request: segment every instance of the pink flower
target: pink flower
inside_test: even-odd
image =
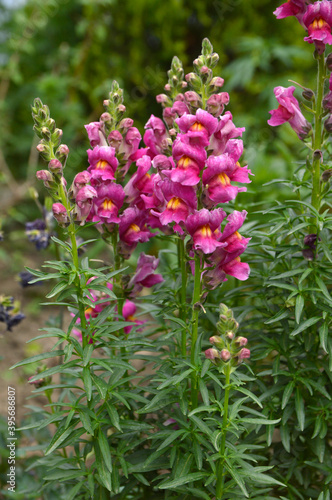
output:
[[[93,199],[97,197],[97,192],[91,185],[86,185],[78,191],[75,201],[76,203],[76,211],[79,219],[82,225],[90,213],[93,201]]]
[[[210,139],[210,144],[209,149],[213,155],[218,155],[222,154],[225,150],[227,142],[231,139],[238,137],[242,137],[242,134],[245,130],[245,128],[237,128],[234,124],[232,120],[232,115],[228,110],[220,119],[217,129]]]
[[[250,170],[246,167],[241,167],[239,163],[235,163],[231,156],[226,153],[218,156],[210,156],[207,161],[207,167],[203,173],[202,179],[205,186],[204,196],[204,202],[206,206],[210,207],[215,204],[227,202],[236,198],[238,192],[246,191],[246,187],[239,187],[231,185],[231,181],[246,183],[250,183],[248,175],[251,174]]]
[[[214,348],[210,348],[205,351],[205,357],[213,362],[216,360],[220,359],[218,350]]]
[[[289,0],[280,6],[273,12],[278,19],[282,19],[291,16],[296,16],[299,21],[301,22],[305,11],[307,6],[308,0]]]
[[[208,112],[201,109],[196,110],[196,115],[185,114],[175,120],[179,127],[181,132],[185,133],[189,140],[190,144],[205,147],[209,144],[209,140],[211,136],[217,128],[218,124],[218,119],[213,116]]]
[[[108,146],[96,146],[93,150],[89,149],[87,152],[88,154],[88,158],[90,165],[88,170],[91,175],[91,183],[94,185],[99,182],[111,180],[114,180],[114,175],[118,165],[118,161],[115,155],[115,148]]]
[[[239,360],[248,359],[250,358],[250,350],[246,348],[242,348],[238,355]]]
[[[124,191],[121,185],[113,183],[109,183],[100,185],[96,190],[97,192],[97,196],[94,202],[94,207],[95,215],[91,218],[95,222],[101,222],[109,224],[112,223],[119,223],[120,219],[118,216],[118,211],[122,206],[124,201],[125,195]]]
[[[135,314],[137,309],[135,304],[131,301],[127,299],[123,305],[122,314],[125,321],[132,322],[136,323],[137,325],[141,325],[145,323],[145,321],[141,321],[134,317]],[[125,334],[129,334],[134,326],[128,326],[124,328],[124,332]]]
[[[119,232],[120,240],[126,244],[131,247],[135,247],[138,242],[144,242],[148,241],[152,234],[146,227],[145,224],[146,216],[144,212],[135,207],[136,208],[128,207],[123,213],[120,217]]]
[[[96,146],[103,146],[107,144],[103,133],[101,129],[102,125],[100,122],[92,122],[87,125],[84,126],[88,134],[88,136],[90,143],[93,148]]]
[[[80,172],[74,177],[73,184],[72,183],[71,190],[74,198],[76,198],[78,191],[84,187],[90,182],[91,178],[91,175],[87,170]]]
[[[197,208],[197,197],[194,188],[189,186],[184,186],[178,183],[174,183],[169,181],[160,182],[160,188],[167,203],[165,208],[159,216],[160,222],[164,225],[174,222],[178,223],[182,221],[185,222],[189,214],[194,212]]]
[[[165,125],[161,119],[152,115],[148,121],[145,126],[146,131],[143,138],[144,142],[149,149],[149,153],[152,158],[157,155],[163,153],[167,149],[168,145],[168,136]]]
[[[205,164],[207,155],[206,151],[203,147],[191,144],[190,139],[187,134],[179,134],[173,144],[173,157],[177,162],[176,168],[171,170],[163,170],[162,173],[173,181],[183,184],[185,186],[192,186],[197,185],[200,181],[199,175]]]
[[[217,117],[221,115],[223,113],[225,105],[229,104],[229,94],[226,92],[222,92],[218,94],[212,94],[207,101],[207,111],[212,114],[212,115]]]
[[[226,215],[224,211],[220,208],[211,211],[203,209],[188,216],[185,224],[186,228],[193,239],[194,247],[197,250],[201,250],[204,254],[209,254],[215,251],[217,247],[226,246],[226,244],[218,241],[217,238],[220,233],[220,225]]]
[[[225,227],[219,240],[228,244],[224,249],[227,252],[232,253],[237,252],[241,249],[241,253],[245,250],[251,238],[244,238],[238,233],[238,229],[242,226],[247,214],[245,210],[241,212],[236,211],[232,212],[227,218],[227,223]]]
[[[152,194],[153,181],[150,174],[148,172],[151,166],[151,159],[149,156],[145,155],[136,162],[138,168],[135,174],[131,178],[128,182],[124,189],[126,196],[126,202],[133,205],[138,205],[141,209],[144,205],[141,199],[141,194]]]
[[[303,17],[303,23],[308,30],[308,36],[303,39],[309,43],[314,43],[317,50],[320,54],[324,52],[326,44],[332,45],[332,37],[331,33],[332,23],[332,5],[331,1],[325,0],[318,1],[311,5],[309,5]]]
[[[157,268],[159,264],[159,259],[151,255],[147,255],[143,253],[141,253],[138,260],[136,272],[129,282],[128,286],[129,288],[133,287],[131,295],[135,295],[141,291],[145,287],[149,288],[155,285],[164,281],[163,277],[159,274],[155,274],[154,272]]]
[[[279,104],[278,109],[270,111],[271,117],[268,121],[268,124],[272,126],[277,126],[282,124],[288,122],[295,131],[301,140],[307,136],[311,128],[310,123],[306,120],[301,111],[297,100],[293,95],[296,87],[293,86],[286,88],[279,86],[273,90]]]
[[[69,220],[67,210],[62,203],[54,203],[52,206],[53,215],[54,217],[60,225],[65,224],[70,221]]]

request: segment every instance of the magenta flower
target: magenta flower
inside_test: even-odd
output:
[[[112,223],[119,223],[120,219],[118,216],[118,211],[122,206],[124,201],[125,195],[124,191],[121,185],[113,183],[106,184],[102,184],[96,188],[97,194],[96,200],[94,202],[94,209],[95,215],[93,215],[92,220],[95,222],[100,222],[109,224]]]
[[[177,114],[180,118],[183,114],[188,113],[189,113],[189,108],[185,102],[179,99],[175,101],[171,109],[173,114],[174,113]]]
[[[303,23],[308,31],[308,36],[303,39],[309,43],[314,43],[317,50],[320,54],[324,52],[326,44],[332,45],[332,37],[331,33],[332,23],[332,5],[331,1],[325,0],[318,1],[313,4],[309,5],[303,17]]]
[[[75,177],[72,184],[71,189],[72,194],[74,198],[76,198],[78,191],[84,187],[90,182],[91,178],[91,174],[88,171],[84,170],[86,171],[79,172]]]
[[[246,183],[250,183],[251,182],[248,176],[251,172],[247,167],[242,167],[237,163],[235,163],[231,156],[228,153],[217,156],[210,156],[207,161],[207,167],[203,173],[202,179],[205,186],[204,197],[204,202],[206,206],[210,207],[215,204],[227,202],[236,198],[238,192],[246,191],[246,187],[239,187],[231,185],[231,181]]]
[[[92,122],[84,126],[88,134],[88,136],[90,143],[93,148],[96,146],[105,146],[107,145],[104,134],[103,133],[101,129],[102,125],[100,122]]]
[[[146,216],[144,212],[135,207],[136,208],[128,207],[123,213],[120,217],[119,232],[120,240],[133,249],[135,248],[138,242],[144,242],[148,241],[152,234],[147,228],[145,224],[146,220]]]
[[[192,186],[197,185],[200,181],[200,172],[204,167],[207,155],[206,150],[202,147],[190,144],[190,139],[187,134],[179,134],[173,144],[173,157],[177,162],[176,168],[171,170],[163,170],[162,173],[174,182],[178,182],[186,186]]]
[[[215,132],[212,136],[210,140],[210,144],[209,149],[213,155],[218,155],[222,154],[225,150],[227,142],[231,139],[238,137],[242,137],[242,134],[245,130],[245,128],[237,128],[234,124],[232,120],[232,115],[228,110],[224,115],[220,117],[219,123],[217,128]]]
[[[81,222],[81,226],[89,215],[92,207],[93,199],[97,197],[97,192],[91,185],[86,185],[78,191],[75,199],[76,205],[76,211],[78,218]]]
[[[217,360],[220,359],[219,352],[217,349],[213,348],[210,348],[205,351],[205,357],[213,362],[217,359]]]
[[[197,211],[193,214],[189,215],[185,223],[186,228],[193,239],[194,248],[201,251],[206,254],[209,254],[213,252],[219,247],[226,246],[226,244],[221,242],[217,239],[220,234],[220,225],[226,215],[224,211],[220,208],[211,211],[204,209]]]
[[[167,149],[168,145],[168,134],[165,125],[161,119],[152,115],[148,121],[145,126],[146,131],[143,138],[144,142],[149,149],[149,153],[152,158],[162,153]]]
[[[128,182],[124,189],[126,196],[126,202],[133,205],[138,205],[140,209],[144,207],[141,198],[141,194],[152,194],[153,184],[153,180],[148,172],[151,166],[151,159],[149,156],[145,155],[136,162],[138,168],[135,174],[131,178]]]
[[[69,220],[68,214],[66,209],[63,204],[59,203],[54,203],[52,206],[53,215],[54,217],[60,225],[66,224]]]
[[[278,19],[282,19],[291,16],[295,16],[301,22],[307,6],[308,2],[307,0],[289,0],[277,8],[273,13]]]
[[[143,253],[141,253],[138,260],[136,272],[129,282],[128,286],[129,288],[133,287],[131,294],[132,296],[138,293],[145,287],[150,288],[155,285],[164,281],[163,277],[159,274],[155,274],[154,272],[157,268],[159,264],[159,259],[151,255],[147,255]]]
[[[246,348],[242,348],[238,354],[238,356],[239,360],[248,359],[250,358],[250,350]]]
[[[288,122],[301,140],[307,136],[311,128],[310,123],[306,120],[301,111],[297,100],[293,95],[296,87],[293,86],[286,88],[279,86],[273,90],[279,104],[278,109],[270,111],[271,117],[268,121],[269,126],[277,126],[282,124]]]
[[[190,144],[205,147],[209,144],[209,140],[211,136],[217,128],[218,124],[218,119],[213,116],[208,112],[201,109],[196,110],[196,115],[186,114],[182,115],[182,117],[176,119],[175,121],[179,127],[181,132],[185,133],[189,140]]]
[[[196,193],[193,187],[188,186],[184,186],[178,183],[174,183],[169,181],[160,182],[160,188],[167,203],[165,209],[159,216],[160,222],[164,225],[174,222],[178,223],[182,221],[185,222],[189,214],[194,212],[197,208],[197,200]]]
[[[229,104],[229,94],[226,92],[222,92],[218,94],[212,94],[207,101],[207,111],[212,114],[212,115],[217,117],[221,115],[223,113],[225,105]]]
[[[87,150],[90,166],[88,170],[91,175],[91,183],[95,185],[97,183],[103,181],[114,180],[114,175],[116,170],[118,166],[118,161],[115,155],[115,148],[108,146],[97,146],[93,149]]]
[[[228,244],[224,249],[227,252],[232,253],[236,252],[241,251],[241,253],[245,250],[251,238],[244,238],[240,235],[238,231],[242,226],[245,219],[248,213],[244,210],[241,212],[235,211],[227,217],[227,223],[225,227],[219,240]]]
[[[135,314],[137,309],[135,303],[127,299],[123,305],[122,314],[125,321],[132,322],[136,323],[137,325],[141,325],[145,323],[145,321],[141,321],[134,317]],[[124,328],[124,333],[128,335],[131,331],[133,327],[134,326],[128,326]]]

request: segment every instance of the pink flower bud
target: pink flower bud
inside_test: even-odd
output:
[[[168,100],[168,98],[166,94],[160,94],[156,96],[156,101],[161,104],[164,103],[166,103]]]
[[[220,353],[220,358],[225,362],[227,362],[231,357],[231,353],[226,349],[222,349],[222,351]]]
[[[63,204],[59,203],[54,203],[52,207],[53,215],[59,224],[59,225],[63,225],[69,222],[67,211]]]
[[[224,84],[224,79],[220,77],[214,77],[211,81],[211,85],[215,86],[216,87],[222,87]]]
[[[171,88],[170,84],[167,83],[164,87],[166,91],[170,91],[171,89]]]
[[[238,356],[239,360],[246,359],[250,358],[250,350],[246,348],[243,348],[238,354]]]
[[[211,71],[208,67],[204,65],[204,67],[203,65],[200,69],[200,73],[203,74],[208,74],[209,72],[210,71]]]
[[[37,171],[36,174],[37,179],[43,181],[46,188],[50,188],[51,186],[50,182],[51,183],[55,183],[53,182],[55,181],[53,176],[52,173],[47,170],[40,170],[42,171]]]
[[[215,362],[216,359],[220,359],[218,350],[214,349],[215,348],[211,348],[205,351],[205,357],[213,362]]]
[[[105,122],[109,121],[111,120],[111,116],[108,112],[104,112],[100,117],[100,121]]]
[[[215,345],[218,349],[222,349],[223,348],[225,344],[223,340],[220,336],[211,336],[209,340],[211,344]]]
[[[134,121],[130,118],[125,118],[120,122],[119,127],[121,129],[128,129],[133,126]]]
[[[122,113],[124,113],[126,110],[126,106],[122,104],[120,104],[119,106],[118,104],[117,110]]]
[[[235,339],[235,343],[239,346],[242,347],[246,345],[247,345],[248,341],[248,339],[244,337],[242,337],[240,336]]]
[[[230,331],[226,332],[226,338],[230,340],[233,340],[234,336],[234,332]]]
[[[41,143],[39,143],[36,148],[38,151],[38,152],[42,153],[46,151],[46,149],[47,149],[45,145]]]
[[[48,167],[51,172],[58,173],[62,173],[63,169],[63,166],[61,162],[57,159],[53,159],[49,162]]]
[[[120,147],[121,141],[122,143],[123,138],[121,134],[118,130],[112,130],[108,137],[108,141],[110,146],[114,147],[115,151],[118,152]]]
[[[66,157],[69,153],[69,147],[67,145],[63,144],[61,144],[58,149],[59,154],[64,155],[66,155]]]

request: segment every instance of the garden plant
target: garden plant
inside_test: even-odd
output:
[[[28,237],[42,248],[53,242],[57,259],[47,261],[39,270],[27,268],[29,284],[54,280],[54,286],[47,295],[48,305],[61,311],[58,325],[44,327],[36,339],[55,338],[53,349],[18,362],[13,368],[39,362],[37,373],[29,380],[36,394],[45,394],[48,404],[31,415],[30,422],[18,431],[33,433],[44,454],[30,455],[26,469],[31,476],[13,492],[2,490],[9,498],[82,499],[275,499],[330,499],[332,476],[332,381],[331,294],[332,277],[331,210],[332,56],[327,53],[332,41],[332,1],[289,0],[274,11],[277,18],[291,17],[303,27],[304,41],[312,45],[317,66],[317,84],[313,90],[291,80],[292,86],[274,88],[279,108],[270,111],[269,125],[273,127],[288,123],[301,141],[293,178],[272,180],[273,184],[286,187],[287,198],[260,205],[246,203],[247,188],[256,190],[254,175],[242,159],[244,127],[236,126],[229,108],[230,100],[222,77],[213,73],[219,59],[207,37],[202,42],[202,53],[193,62],[193,71],[185,74],[181,61],[174,56],[163,93],[156,96],[163,117],[149,116],[142,135],[126,112],[122,88],[114,80],[99,120],[85,125],[90,145],[84,166],[71,183],[66,180],[66,163],[70,151],[47,106],[37,97],[32,106],[34,129],[39,139],[37,149],[48,168],[36,172],[48,192],[42,218],[27,226]],[[15,326],[10,300],[6,297],[6,318]],[[103,240],[103,253],[91,258],[89,252]],[[17,323],[24,315],[15,309]],[[301,105],[293,93],[303,94]]]

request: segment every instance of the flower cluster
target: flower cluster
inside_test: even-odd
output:
[[[220,304],[220,311],[219,322],[217,323],[217,327],[219,335],[211,337],[209,342],[215,347],[205,350],[205,357],[218,366],[220,366],[229,361],[233,364],[241,361],[250,357],[250,350],[245,347],[247,344],[247,338],[240,336],[236,336],[236,332],[238,331],[239,325],[234,318],[231,310],[227,308],[224,304]]]
[[[313,3],[308,0],[289,0],[276,9],[274,13],[279,20],[291,16],[295,16],[307,31],[308,35],[303,39],[309,43],[314,43],[317,51],[320,54],[324,52],[326,44],[332,45],[332,36],[331,32],[332,26],[332,2],[328,0],[317,1]]]

